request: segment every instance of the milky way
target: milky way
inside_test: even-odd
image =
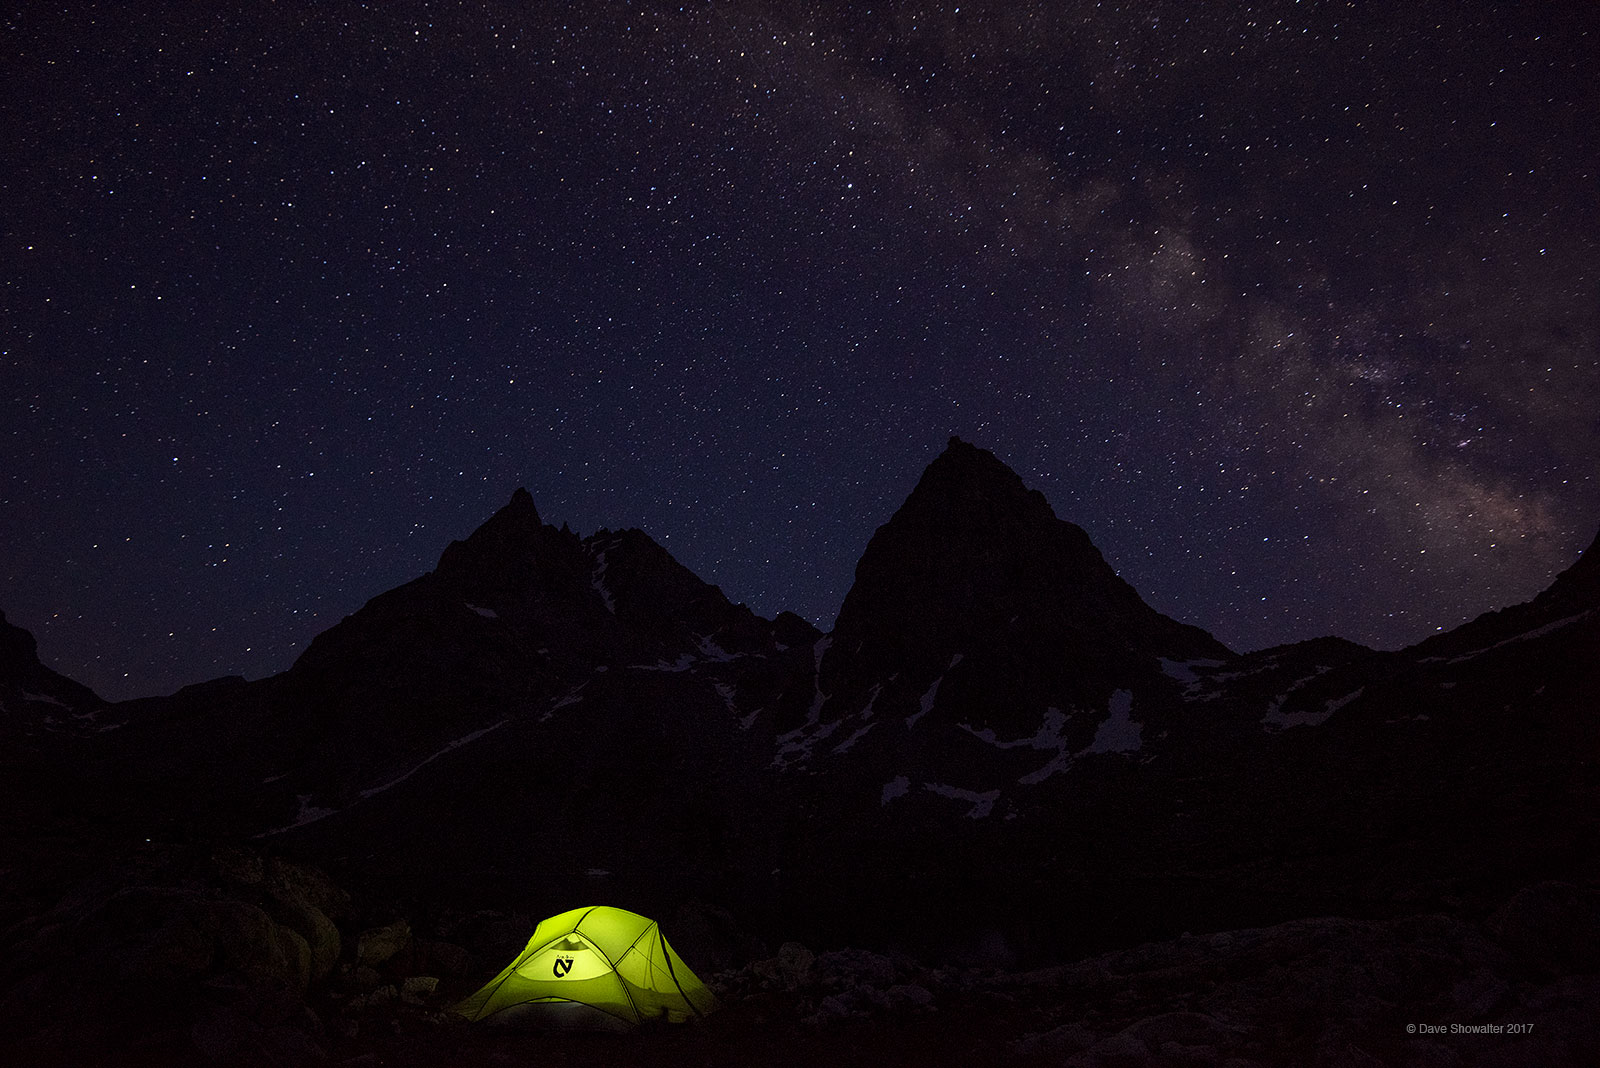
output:
[[[1192,4],[699,4],[659,12],[621,4],[413,3],[177,7],[160,17],[120,4],[32,5],[6,20],[0,347],[0,609],[38,634],[45,661],[114,698],[157,692],[218,674],[282,671],[314,635],[375,594],[416,575],[525,484],[546,519],[579,531],[640,526],[705,579],[768,616],[786,607],[829,627],[861,551],[952,432],[992,450],[1076,522],[1152,605],[1243,650],[1330,633],[1393,648],[1538,592],[1600,527],[1600,196],[1600,19],[1592,3],[1364,5],[1283,1],[1203,10]]]

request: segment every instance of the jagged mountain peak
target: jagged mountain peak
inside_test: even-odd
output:
[[[617,531],[602,529],[582,541],[590,560],[592,587],[604,601],[609,612],[625,624],[669,644],[689,639],[709,649],[752,651],[770,646],[772,624],[759,618],[744,605],[731,603],[719,587],[701,579],[644,531],[633,528]]]
[[[857,568],[856,581],[842,605],[834,647],[848,646],[858,631],[915,642],[938,635],[941,642],[989,641],[998,633],[1042,630],[1116,636],[1120,640],[1169,645],[1174,653],[1198,656],[1231,655],[1223,646],[1197,628],[1183,626],[1149,608],[1134,589],[1116,574],[1082,528],[1056,517],[1047,500],[991,453],[953,436],[944,452],[930,464],[900,509],[874,534]],[[953,649],[933,655],[947,660]]]
[[[464,540],[452,541],[442,553],[437,570],[445,574],[489,566],[502,565],[530,554],[544,534],[545,528],[531,495],[525,488],[518,487],[508,502]]]

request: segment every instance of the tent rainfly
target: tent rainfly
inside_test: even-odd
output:
[[[467,1019],[565,1029],[626,1030],[648,1020],[682,1021],[704,1015],[718,1007],[714,996],[668,944],[655,921],[626,910],[601,905],[568,911],[541,921],[522,953],[480,990],[452,1008]]]

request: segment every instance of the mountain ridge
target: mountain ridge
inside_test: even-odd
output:
[[[73,812],[133,837],[259,837],[365,883],[441,900],[499,900],[530,884],[552,900],[591,895],[588,871],[606,871],[606,892],[669,910],[692,900],[735,911],[764,931],[786,924],[905,937],[960,920],[961,902],[988,900],[991,921],[1054,952],[1162,933],[1163,924],[1266,922],[1333,909],[1383,913],[1402,884],[1456,896],[1493,893],[1525,861],[1553,869],[1576,861],[1558,826],[1590,827],[1571,807],[1589,795],[1591,657],[1600,621],[1590,553],[1534,601],[1448,643],[1385,654],[1333,638],[1241,654],[1147,606],[1091,543],[991,453],[954,438],[868,545],[831,634],[788,614],[768,620],[729,600],[637,529],[580,536],[545,523],[524,488],[469,536],[445,546],[435,569],[376,597],[318,637],[286,673],[253,682],[223,680],[98,711],[99,732],[54,740],[28,812]],[[1477,863],[1452,835],[1466,812],[1504,837],[1504,856]],[[907,909],[899,919],[818,888],[853,885]],[[1093,924],[1040,923],[1066,900]],[[1280,888],[1264,898],[1258,865],[1270,865]],[[1166,900],[1174,879],[1187,890],[1181,910]],[[538,841],[534,855],[506,846]]]

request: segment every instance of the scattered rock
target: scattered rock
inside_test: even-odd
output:
[[[421,1003],[436,992],[439,982],[438,977],[426,976],[412,976],[404,980],[401,989],[401,995],[404,1000],[413,1003]]]
[[[1210,1016],[1193,1012],[1172,1012],[1149,1017],[1129,1026],[1123,1033],[1131,1035],[1153,1050],[1169,1042],[1187,1046],[1219,1046],[1228,1044],[1233,1036],[1227,1028]]]
[[[306,942],[309,953],[308,973],[310,982],[320,982],[328,977],[341,956],[343,943],[339,930],[332,920],[317,907],[302,899],[276,902],[277,919]]]
[[[335,920],[346,918],[349,912],[350,898],[348,893],[336,885],[323,873],[311,867],[291,863],[281,858],[272,858],[266,862],[265,883],[268,891],[274,899],[286,902],[301,902],[314,908]]]
[[[923,986],[914,983],[893,985],[885,991],[885,1004],[890,1011],[898,1013],[919,1013],[932,1011],[935,1006],[935,996]]]
[[[1074,1022],[1062,1025],[1044,1033],[1026,1035],[1012,1043],[1012,1048],[1019,1054],[1029,1056],[1056,1055],[1084,1052],[1096,1043],[1095,1035],[1079,1023]]]
[[[1137,1038],[1126,1033],[1119,1033],[1100,1041],[1084,1053],[1068,1058],[1064,1064],[1070,1068],[1148,1068],[1151,1062],[1150,1049]]]
[[[819,1007],[819,1016],[841,1019],[855,1014],[847,1001],[836,995],[831,995],[823,999]]]
[[[224,967],[239,971],[254,983],[278,983],[303,993],[309,980],[310,966],[310,950],[304,939],[296,933],[275,923],[264,910],[248,902],[225,899],[211,903],[210,914],[215,929],[218,960]]]
[[[809,984],[813,965],[816,959],[813,953],[798,942],[786,942],[781,945],[777,957],[753,965],[758,976],[777,983],[785,990],[795,991]]]
[[[826,952],[815,958],[814,967],[817,980],[826,985],[838,988],[850,988],[860,986],[886,987],[896,982],[899,972],[893,960],[880,954],[860,949],[844,949]]]
[[[376,969],[362,963],[351,969],[348,977],[350,988],[360,994],[368,994],[380,987],[382,983],[382,977]]]
[[[378,966],[386,963],[410,946],[412,938],[411,928],[406,920],[400,919],[384,927],[366,930],[358,936],[356,958],[363,965]]]

